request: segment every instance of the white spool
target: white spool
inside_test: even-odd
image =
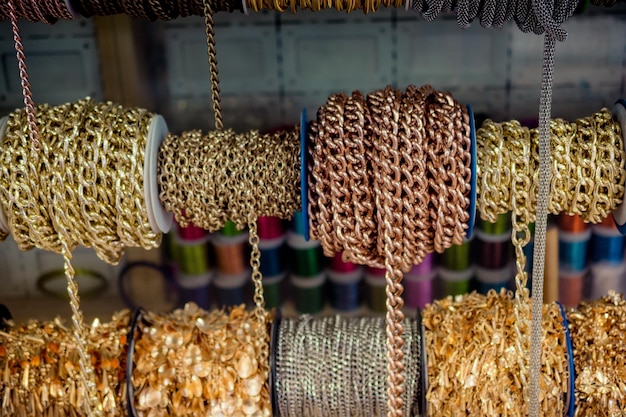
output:
[[[166,233],[170,231],[173,219],[172,214],[166,212],[160,201],[157,174],[159,148],[169,132],[164,118],[160,115],[155,115],[150,124],[146,143],[144,165],[144,195],[149,222],[154,232],[159,233]]]

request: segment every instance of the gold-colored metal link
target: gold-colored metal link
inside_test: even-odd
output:
[[[216,130],[222,130],[224,127],[222,114],[219,81],[219,75],[217,57],[215,36],[213,14],[214,12],[212,8],[211,0],[204,0],[204,8],[205,30],[207,47],[211,89],[212,105],[214,111],[215,125]]]

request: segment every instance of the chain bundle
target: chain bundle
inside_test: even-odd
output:
[[[77,11],[85,17],[114,15],[117,14],[126,14],[132,17],[151,21],[160,20],[171,20],[179,17],[184,17],[194,15],[201,16],[205,16],[205,5],[210,4],[211,9],[215,12],[219,11],[230,12],[244,9],[241,0],[72,0]]]
[[[429,86],[418,88],[410,86],[404,92],[388,87],[365,96],[356,91],[349,97],[342,93],[332,95],[320,110],[310,129],[309,206],[311,237],[320,240],[327,257],[341,250],[346,261],[386,268],[387,319],[388,416],[400,416],[403,412],[403,396],[405,381],[403,359],[402,271],[407,271],[434,250],[440,252],[454,244],[462,244],[467,228],[471,170],[469,115],[466,108],[454,100],[450,94],[437,91]]]
[[[58,319],[51,322],[32,321],[23,325],[10,327],[6,332],[0,330],[0,367],[3,371],[3,377],[0,381],[3,415],[42,417],[49,416],[72,416],[83,415],[83,407],[88,400],[81,380],[78,348],[70,330]],[[90,360],[93,365],[96,384],[96,396],[103,416],[112,417],[121,417],[127,414],[123,406],[125,391],[125,364],[127,352],[126,338],[130,315],[127,310],[115,314],[110,322],[101,323],[96,319],[87,331],[86,344]]]
[[[9,116],[0,148],[0,203],[12,236],[20,249],[25,250],[36,247],[63,255],[75,337],[84,389],[89,394],[85,406],[88,415],[100,415],[93,367],[87,352],[86,338],[75,272],[71,264],[72,250],[79,245],[93,248],[100,258],[112,264],[118,263],[126,246],[140,246],[149,250],[160,245],[161,235],[154,232],[150,226],[144,200],[143,184],[144,152],[148,129],[153,115],[142,109],[127,109],[109,102],[97,104],[88,99],[55,107],[44,105],[38,107],[38,127],[41,143],[39,152],[31,145],[27,111],[17,110]]]
[[[166,315],[147,313],[137,323],[137,340],[134,347],[132,376],[129,380],[134,392],[132,400],[135,410],[132,414],[138,416],[251,416],[268,417],[272,415],[269,396],[268,333],[269,315],[260,323],[254,312],[245,311],[245,306],[234,307],[228,312],[217,310],[209,312],[201,310],[195,304],[188,304],[183,308]]]
[[[277,398],[277,413],[284,417],[330,417],[334,416],[371,417],[383,417],[387,411],[385,400],[385,382],[384,319],[379,317],[345,318],[340,316],[313,318],[309,316],[303,316],[297,319],[284,319],[279,321],[275,361],[276,367],[275,394]],[[420,339],[417,320],[405,318],[404,351],[406,359],[406,389],[403,395],[404,403],[408,405],[404,411],[403,416],[417,415],[417,408],[420,396]]]
[[[474,293],[456,298],[448,297],[428,305],[422,313],[425,330],[428,376],[428,390],[426,394],[429,406],[428,416],[468,415],[477,416],[528,416],[528,399],[529,371],[527,355],[519,355],[517,344],[524,343],[517,331],[514,312],[516,304],[512,294],[505,292],[497,293],[493,290],[486,295]],[[564,414],[569,375],[568,359],[566,344],[567,340],[560,310],[556,304],[544,305],[543,318],[540,407],[542,415],[560,416]],[[526,319],[530,321],[530,311],[526,310]]]
[[[32,22],[41,22],[49,24],[53,24],[59,19],[73,19],[76,17],[69,7],[68,1],[64,0],[6,0],[0,4],[0,20],[9,19],[13,13],[16,18],[22,18]]]

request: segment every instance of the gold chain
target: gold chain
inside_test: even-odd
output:
[[[205,28],[206,40],[208,51],[208,58],[210,77],[212,100],[212,104],[214,112],[215,122],[215,128],[218,130],[222,130],[224,126],[222,114],[220,93],[219,80],[219,75],[216,52],[216,46],[213,15],[213,10],[211,4],[211,0],[204,0],[204,6]]]

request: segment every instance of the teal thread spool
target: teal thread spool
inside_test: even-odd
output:
[[[325,288],[326,276],[324,272],[313,277],[301,277],[296,275],[292,275],[290,281],[293,292],[293,297],[296,310],[301,314],[315,314],[320,312],[323,310],[325,302]]]
[[[324,258],[320,242],[312,240],[307,241],[300,235],[290,232],[288,235],[287,243],[291,254],[291,269],[294,275],[304,278],[309,277],[317,277],[324,269],[325,258]]]

